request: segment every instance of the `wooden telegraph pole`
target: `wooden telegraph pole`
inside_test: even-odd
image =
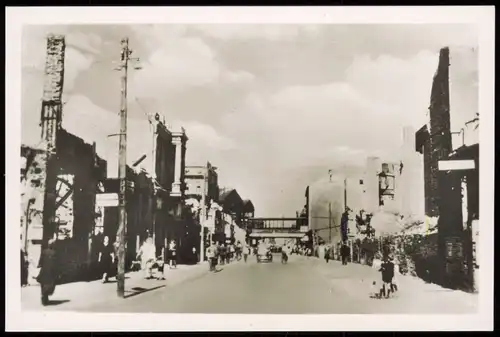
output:
[[[126,162],[127,140],[127,92],[128,66],[130,60],[139,61],[139,58],[129,58],[133,51],[129,49],[129,41],[127,37],[121,40],[121,52],[120,65],[117,70],[121,70],[121,92],[120,115],[119,151],[119,167],[118,172],[120,184],[119,195],[119,201],[118,205],[119,209],[118,221],[119,223],[117,236],[118,240],[118,246],[117,291],[119,297],[124,297],[125,289],[125,267],[126,245],[127,224],[126,201],[126,193],[127,189],[126,172],[127,163]],[[136,69],[141,69],[137,65]]]
[[[207,173],[204,178],[203,185],[201,200],[201,205],[199,217],[200,227],[200,254],[199,252],[200,259],[200,263],[204,263],[205,253],[205,240],[204,235],[207,216],[206,203],[206,195],[208,191],[208,174],[209,170],[207,168]],[[208,168],[208,164],[207,167]]]
[[[120,115],[119,153],[119,167],[118,172],[120,184],[119,195],[119,211],[118,220],[119,224],[117,236],[119,241],[118,246],[117,291],[118,296],[123,298],[125,294],[125,245],[127,226],[126,199],[126,163],[127,141],[127,84],[128,64],[130,53],[128,42],[128,37],[121,40],[121,63],[120,67],[121,75],[121,92]]]
[[[332,216],[331,201],[329,204],[329,242],[331,245],[332,241]]]

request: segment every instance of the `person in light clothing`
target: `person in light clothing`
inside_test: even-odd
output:
[[[156,248],[153,243],[152,237],[148,237],[141,247],[139,251],[138,256],[141,260],[141,267],[145,274],[145,279],[149,279],[153,278],[152,272],[152,268],[155,262],[156,258]]]
[[[214,271],[216,270],[217,258],[217,248],[215,244],[213,242],[207,249],[206,253],[209,265],[209,271]]]
[[[249,255],[251,255],[251,248],[247,243],[243,249],[243,255],[244,261],[246,264]]]
[[[171,240],[171,241],[168,248],[169,248],[169,253],[170,257],[169,262],[170,260],[170,268],[177,268],[177,246],[175,240]]]

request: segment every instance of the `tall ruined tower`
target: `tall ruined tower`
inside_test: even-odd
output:
[[[449,48],[443,48],[440,52],[438,67],[433,80],[429,110],[430,120],[429,141],[430,149],[428,177],[429,184],[428,203],[429,207],[428,216],[439,216],[439,202],[440,198],[438,178],[438,161],[447,159],[452,150],[452,146],[450,124],[450,106],[449,83]]]
[[[39,209],[43,209],[43,246],[55,233],[55,213],[56,191],[56,183],[58,166],[57,163],[57,135],[61,127],[62,113],[62,95],[64,79],[65,41],[64,36],[49,35],[47,39],[47,51],[45,69],[45,79],[43,89],[43,96],[41,110],[41,127],[42,131],[41,136],[46,153],[45,157],[40,166],[45,173],[43,181],[40,182],[44,191],[43,204]]]

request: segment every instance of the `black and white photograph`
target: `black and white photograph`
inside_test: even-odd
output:
[[[220,331],[235,313],[248,325],[253,315],[293,320],[313,316],[330,331],[337,329],[333,323],[357,314],[357,329],[369,329],[370,316],[394,325],[390,330],[406,328],[391,315],[407,315],[421,321],[411,326],[427,329],[422,317],[475,317],[474,328],[492,326],[493,252],[493,99],[494,7],[461,8],[457,20],[448,22],[438,7],[435,20],[411,22],[418,15],[403,7],[401,19],[348,21],[332,7],[318,23],[313,18],[293,21],[265,20],[266,8],[222,20],[196,15],[184,20],[166,7],[155,9],[175,20],[159,22],[138,8],[136,21],[130,7],[106,23],[105,9],[92,8],[98,17],[92,19],[90,6],[78,15],[79,9],[64,9],[76,19],[64,18],[62,8],[42,19],[49,7],[16,22],[15,68],[7,71],[7,114],[14,124],[7,122],[8,190],[6,197],[9,289],[21,292],[7,297],[18,306],[16,330],[31,324],[23,315],[61,318],[52,328],[72,326],[59,316],[74,313],[89,315],[120,314],[122,324],[140,323],[144,313],[168,330],[177,324],[169,315],[220,317]],[[223,9],[206,9],[223,14]],[[296,18],[303,9],[295,8]]]

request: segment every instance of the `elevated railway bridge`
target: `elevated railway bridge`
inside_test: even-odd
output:
[[[302,217],[286,218],[282,217],[280,218],[248,218],[243,221],[243,225],[247,232],[247,238],[251,241],[256,242],[265,239],[274,239],[279,238],[293,240],[305,238],[309,230],[307,223],[307,218]]]

